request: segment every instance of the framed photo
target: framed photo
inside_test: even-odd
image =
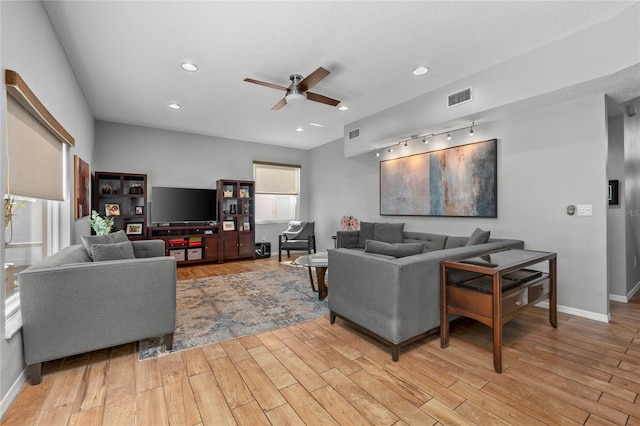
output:
[[[242,198],[248,198],[249,196],[249,189],[243,187],[239,189],[239,196]]]
[[[141,223],[128,223],[126,227],[126,231],[125,229],[126,234],[137,235],[141,235],[143,230],[143,224]]]
[[[223,221],[223,231],[234,231],[235,229],[235,222],[233,221]]]
[[[108,216],[118,216],[121,214],[119,204],[115,203],[115,204],[106,203],[105,206],[105,215]]]
[[[143,206],[135,206],[135,214],[138,215],[143,215],[144,213]]]
[[[91,187],[90,170],[89,164],[85,162],[78,156],[74,154],[74,190],[75,194],[74,197],[75,203],[74,216],[75,220],[81,218],[90,214],[90,198],[91,200],[90,191]]]
[[[250,231],[251,229],[250,225],[251,226],[249,222],[245,222],[243,225],[243,230],[246,231]]]

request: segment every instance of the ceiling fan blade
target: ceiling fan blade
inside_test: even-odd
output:
[[[310,89],[318,83],[327,76],[331,72],[321,67],[319,68],[302,80],[297,86],[300,90],[304,92]]]
[[[286,91],[289,89],[286,87],[280,86],[275,84],[264,82],[249,78],[245,78],[244,81],[272,88],[284,91]]]
[[[309,100],[329,105],[333,106],[337,106],[341,101],[327,97],[326,96],[310,92],[306,92],[307,98]]]
[[[271,110],[278,110],[285,106],[287,103],[286,98],[282,98],[279,102],[272,107]]]

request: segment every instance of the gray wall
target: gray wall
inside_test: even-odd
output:
[[[345,159],[341,140],[311,150],[311,207],[318,222],[318,242],[321,247],[333,246],[330,238],[339,227],[339,220],[342,215],[351,215],[366,221],[404,222],[407,230],[469,236],[476,227],[491,230],[492,236],[522,239],[530,249],[558,252],[559,302],[563,310],[605,321],[608,315],[606,249],[606,169],[607,147],[605,96],[597,95],[558,105],[521,112],[506,114],[498,120],[477,126],[473,139],[464,132],[456,133],[448,144],[444,137],[433,139],[426,147],[431,150],[494,138],[498,138],[498,219],[379,216],[379,161],[391,158],[386,152],[378,159],[371,153]],[[568,204],[593,204],[594,215],[587,217],[567,216],[566,209]],[[424,145],[418,143],[408,151],[397,149],[402,155],[424,151]],[[403,116],[403,105],[390,109],[398,120]]]
[[[59,209],[60,246],[63,247],[75,240],[75,236],[89,230],[88,219],[73,220],[73,155],[77,154],[91,165],[93,158],[93,120],[84,98],[48,18],[40,2],[26,2],[0,1],[0,47],[2,78],[4,80],[4,69],[12,69],[17,71],[49,111],[76,140],[76,147],[69,150],[67,160],[67,197]],[[24,377],[20,375],[24,368],[22,349],[22,337],[20,331],[10,339],[5,339],[4,303],[0,303],[0,416],[6,410],[19,389]],[[6,117],[6,91],[1,91],[0,96],[0,128],[5,129]],[[6,146],[5,134],[4,130],[0,134],[1,169],[6,170],[5,150]],[[4,194],[6,186],[4,173],[0,173],[0,188]],[[4,264],[4,244],[0,249],[0,257]],[[4,282],[4,267],[0,275],[0,282]],[[0,229],[4,240],[4,223]],[[4,301],[4,286],[2,286],[2,297]]]
[[[134,173],[146,173],[148,177],[148,187],[157,186],[167,186],[203,188],[215,188],[217,179],[253,180],[253,160],[301,165],[301,197],[300,216],[302,220],[308,220],[311,216],[309,212],[309,166],[308,161],[309,151],[214,137],[155,129],[144,127],[97,121],[96,126],[95,166],[92,170]],[[256,228],[256,241],[262,241],[263,237],[272,244],[272,254],[277,247],[277,235],[286,228],[286,224],[258,224]],[[153,194],[150,190],[149,201],[153,203]]]
[[[625,163],[625,194],[626,242],[627,281],[625,292],[629,293],[640,286],[640,113],[633,116],[624,115],[624,141]],[[636,98],[632,103],[636,106],[636,110],[640,112],[640,99]]]
[[[626,228],[625,201],[624,191],[625,185],[624,154],[624,116],[620,114],[608,118],[608,149],[607,172],[608,180],[618,180],[620,184],[619,191],[619,206],[607,206],[607,248],[609,293],[611,298],[619,301],[626,300],[627,289],[626,266],[627,262],[626,255],[626,241],[625,232]]]

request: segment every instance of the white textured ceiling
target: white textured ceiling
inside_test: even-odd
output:
[[[458,1],[282,1],[56,1],[43,2],[96,119],[306,149],[342,138],[344,125],[436,89],[471,74],[615,16],[635,2],[597,1],[516,1],[512,2]],[[271,107],[282,98],[284,92],[243,82],[245,76],[287,87],[289,74],[307,75],[321,65],[332,73],[311,90],[340,100],[351,108],[346,112],[310,101],[271,112]],[[199,72],[189,74],[179,67],[185,60],[198,64]],[[411,71],[420,64],[431,69],[425,76],[415,77]],[[166,107],[171,101],[183,105],[177,112]],[[313,122],[325,127],[309,126]],[[293,131],[300,126],[305,132]]]

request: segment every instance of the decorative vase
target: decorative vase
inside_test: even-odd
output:
[[[235,204],[231,204],[230,207],[230,214],[235,214],[237,213],[236,206]]]

